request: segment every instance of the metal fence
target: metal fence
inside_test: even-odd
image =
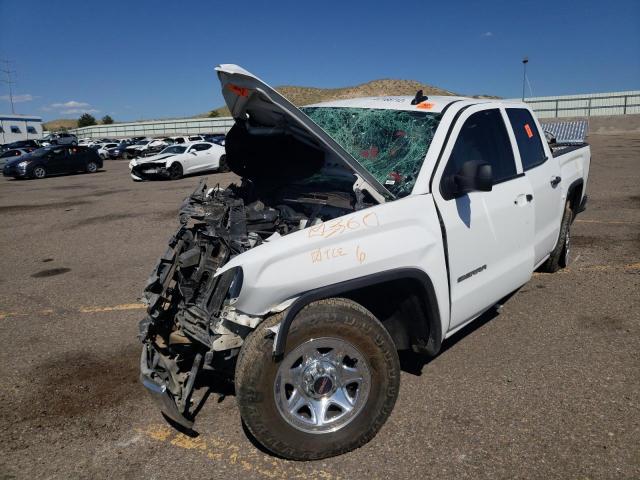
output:
[[[616,92],[592,94],[525,98],[525,102],[529,104],[539,118],[580,117],[586,117],[608,115],[640,114],[640,91],[626,91],[622,92]]]
[[[592,94],[525,98],[526,102],[533,108],[539,118],[578,117],[584,117],[608,115],[640,114],[640,91],[615,92]],[[233,119],[229,117],[218,118],[198,118],[174,119],[155,121],[146,121],[105,125],[98,125],[70,130],[80,138],[86,137],[95,138],[123,138],[139,136],[145,136],[152,137],[199,134],[218,134],[227,133],[233,124]]]
[[[154,137],[203,134],[226,134],[233,124],[233,117],[221,117],[219,118],[194,118],[153,121],[146,121],[105,125],[97,125],[69,130],[80,138],[124,138],[142,136]]]

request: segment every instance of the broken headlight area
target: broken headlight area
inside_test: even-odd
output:
[[[131,168],[131,173],[137,177],[145,179],[156,179],[160,178],[164,179],[170,177],[170,174],[165,165],[166,164],[150,163],[142,163],[136,165]]]
[[[240,266],[217,273],[229,260],[246,251],[282,236],[353,211],[356,201],[354,192],[319,191],[307,184],[265,187],[246,180],[240,186],[232,185],[226,189],[208,189],[203,179],[193,194],[184,201],[179,213],[180,225],[149,279],[144,291],[148,315],[140,324],[140,334],[144,347],[141,363],[142,381],[159,402],[165,415],[190,428],[190,401],[197,373],[208,370],[224,374],[232,379],[235,360],[244,339],[262,319],[235,310],[234,305],[243,292],[244,272]]]

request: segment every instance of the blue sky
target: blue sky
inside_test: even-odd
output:
[[[380,78],[414,79],[464,94],[489,94],[515,98],[521,95],[523,55],[529,56],[529,77],[534,96],[640,89],[640,1],[495,1],[471,2],[384,1],[258,2],[233,0],[224,2],[76,1],[0,0],[0,59],[12,60],[11,68],[17,71],[15,90],[16,112],[41,115],[46,119],[65,117],[77,118],[83,110],[100,117],[108,113],[118,121],[195,115],[223,104],[213,67],[220,63],[238,63],[275,86],[284,84],[329,87],[349,86]],[[10,112],[6,85],[0,83],[0,112]]]

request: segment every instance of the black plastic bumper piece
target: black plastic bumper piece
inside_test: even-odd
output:
[[[141,369],[140,380],[143,385],[164,415],[178,424],[187,429],[191,430],[193,426],[193,422],[180,413],[173,397],[168,390],[166,385],[157,383],[151,376],[151,370],[148,365],[147,360],[147,350],[145,346],[143,349],[141,360]]]

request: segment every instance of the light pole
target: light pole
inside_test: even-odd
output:
[[[524,103],[525,96],[525,92],[526,72],[526,68],[528,61],[528,57],[524,57],[522,61],[523,65],[523,74],[522,93],[522,100]]]

